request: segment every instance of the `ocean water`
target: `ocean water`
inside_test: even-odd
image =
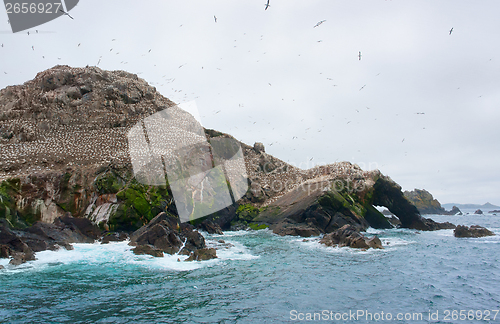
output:
[[[320,245],[317,238],[279,237],[268,230],[227,232],[222,235],[205,235],[208,245],[218,246],[218,259],[200,262],[182,262],[184,255],[161,258],[134,255],[126,242],[107,244],[75,244],[73,250],[48,251],[37,253],[37,260],[17,267],[8,266],[6,258],[0,261],[7,268],[0,271],[0,323],[294,323],[298,322],[353,323],[389,322],[394,323],[496,323],[500,322],[500,236],[473,239],[456,239],[452,230],[425,232],[403,229],[379,230],[369,229],[367,235],[378,235],[386,249],[361,251],[347,248],[333,248]],[[448,221],[458,224],[485,226],[500,235],[500,216],[487,215],[429,216],[437,221]],[[224,246],[216,242],[221,239],[232,245]]]

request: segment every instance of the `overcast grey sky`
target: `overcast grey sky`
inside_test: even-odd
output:
[[[25,32],[11,33],[5,9],[0,11],[0,88],[30,80],[39,72],[59,64],[74,66],[97,65],[106,70],[124,70],[135,73],[157,88],[160,93],[178,103],[195,100],[204,126],[229,133],[245,143],[263,142],[268,153],[303,168],[339,161],[351,161],[366,169],[378,168],[408,190],[416,188],[429,190],[441,203],[492,203],[500,206],[500,126],[500,1],[404,1],[364,0],[322,1],[270,0],[270,8],[264,11],[266,0],[238,1],[82,0],[70,13],[74,19],[64,16]]]

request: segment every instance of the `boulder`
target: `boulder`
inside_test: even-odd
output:
[[[129,245],[137,247],[132,251],[137,254],[149,254],[155,256],[160,256],[159,251],[173,255],[176,253],[185,255],[189,255],[198,250],[206,248],[205,241],[202,235],[195,229],[193,225],[186,223],[181,223],[178,217],[163,212],[154,217],[150,222],[131,234]]]
[[[222,235],[223,233],[221,227],[217,224],[209,220],[204,220],[199,226],[200,228],[210,234],[217,234]]]
[[[102,236],[100,240],[101,244],[107,244],[111,242],[119,242],[127,240],[129,238],[127,234],[123,232],[117,233],[119,232],[109,232]]]
[[[137,255],[141,255],[145,254],[150,255],[156,257],[163,257],[164,255],[163,251],[153,246],[148,244],[143,244],[145,245],[139,245],[132,249],[133,253]]]
[[[212,259],[217,258],[216,253],[216,249],[214,248],[204,248],[193,251],[190,255],[185,261],[199,261],[208,260]]]
[[[464,237],[470,237],[475,238],[489,236],[494,236],[495,234],[489,230],[483,227],[477,225],[473,225],[469,227],[462,225],[458,225],[454,231],[454,236],[463,238]]]
[[[477,209],[474,213],[475,214],[479,214],[477,215],[483,214],[482,210],[481,209]]]
[[[296,236],[306,237],[317,236],[321,234],[321,233],[317,228],[313,227],[303,224],[299,224],[283,222],[273,226],[273,233],[277,234],[281,236],[287,236],[285,235]]]
[[[359,248],[363,249],[374,248],[383,249],[382,244],[379,238],[375,236],[375,237],[369,239],[364,236],[358,232],[357,228],[351,225],[345,225],[337,230],[331,233],[325,235],[319,242],[328,246],[336,246],[343,247],[345,246],[353,248]]]

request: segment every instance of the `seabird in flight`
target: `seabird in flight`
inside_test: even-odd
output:
[[[449,35],[451,35],[453,31],[453,27],[452,27],[449,32]]]
[[[361,55],[362,57],[360,50],[358,56],[359,60],[361,60]]]
[[[318,22],[313,28],[315,28],[319,26],[324,22],[327,20],[322,20]]]
[[[216,24],[217,22],[217,18],[214,14],[214,18]]]
[[[267,0],[267,2],[265,6],[266,6],[265,9],[266,11],[268,9],[270,5],[269,6],[269,1],[271,0]]]

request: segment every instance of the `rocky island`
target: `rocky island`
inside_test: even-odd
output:
[[[428,214],[451,215],[462,215],[462,213],[457,206],[453,206],[451,210],[447,211],[443,208],[438,200],[433,197],[431,193],[424,189],[415,189],[411,191],[405,191],[404,194],[407,199],[411,201],[411,203],[415,205],[421,214]]]
[[[396,216],[400,227],[427,231],[431,230],[455,228],[454,224],[437,222],[424,218],[398,184],[378,170],[365,171],[354,164],[343,162],[303,170],[286,163],[266,153],[264,145],[256,143],[252,146],[239,142],[243,151],[249,190],[235,203],[206,217],[186,223],[180,223],[168,179],[165,185],[145,185],[135,179],[128,149],[127,132],[144,118],[157,112],[170,109],[176,105],[135,75],[122,71],[105,71],[96,67],[74,68],[67,66],[55,66],[22,85],[8,87],[0,91],[0,234],[1,257],[13,257],[15,265],[34,258],[34,252],[48,249],[71,248],[71,243],[99,240],[103,243],[129,238],[135,253],[161,256],[165,253],[189,255],[188,260],[204,260],[216,257],[216,250],[207,248],[200,230],[219,234],[223,230],[269,228],[278,235],[314,236],[325,234],[323,244],[368,248],[381,248],[380,240],[363,238],[359,232],[369,228],[391,228],[395,225],[373,206],[384,206]],[[235,140],[231,135],[204,128],[206,139],[225,138]]]

